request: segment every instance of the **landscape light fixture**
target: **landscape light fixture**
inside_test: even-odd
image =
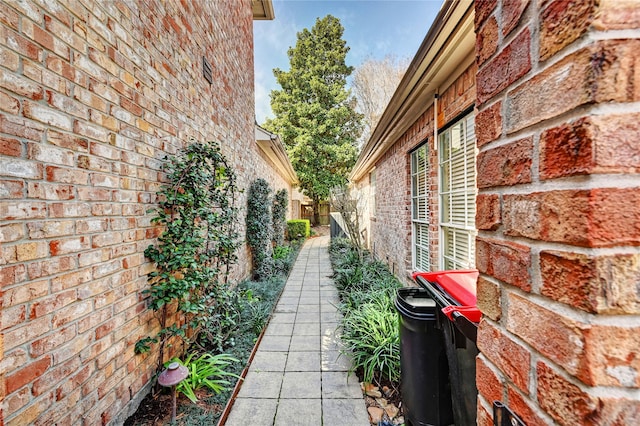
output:
[[[164,387],[172,387],[172,423],[175,422],[176,416],[176,391],[175,386],[189,376],[189,369],[177,362],[171,362],[166,369],[161,372],[158,378],[158,383]]]

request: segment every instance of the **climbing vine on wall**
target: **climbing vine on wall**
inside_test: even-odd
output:
[[[248,207],[246,221],[247,242],[251,249],[253,265],[253,274],[255,279],[260,280],[268,278],[272,272],[272,213],[271,188],[266,180],[259,178],[252,183],[249,189],[248,198]]]
[[[288,201],[288,194],[286,189],[280,189],[274,194],[272,211],[273,241],[275,247],[284,245],[284,234],[286,222],[286,217]]]
[[[152,344],[159,344],[159,360],[161,364],[167,340],[175,336],[191,343],[201,338],[211,340],[211,318],[218,314],[215,310],[226,309],[230,293],[226,284],[230,267],[236,260],[235,252],[239,244],[236,226],[237,209],[235,205],[235,196],[237,191],[235,174],[220,151],[218,144],[194,142],[173,158],[167,158],[165,169],[168,183],[158,192],[159,204],[153,211],[155,215],[152,221],[164,228],[157,244],[149,246],[145,251],[145,256],[155,263],[157,269],[148,275],[150,287],[143,292],[149,296],[149,305],[158,315],[161,330],[155,335],[146,337],[137,342],[135,349],[138,354],[149,351]],[[177,315],[170,314],[177,309]]]

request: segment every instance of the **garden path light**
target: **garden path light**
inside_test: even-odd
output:
[[[166,369],[161,372],[158,378],[158,383],[164,387],[172,387],[172,423],[175,422],[176,416],[176,391],[175,386],[188,377],[189,371],[187,367],[181,365],[177,362],[171,362]]]

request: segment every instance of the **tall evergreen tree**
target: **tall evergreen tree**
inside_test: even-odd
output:
[[[344,30],[338,18],[328,15],[322,19],[318,18],[311,31],[305,29],[298,33],[296,45],[288,50],[290,71],[274,69],[274,75],[282,89],[271,91],[271,105],[275,118],[267,121],[263,127],[281,135],[299,180],[303,193],[313,200],[314,220],[319,223],[319,203],[329,198],[331,188],[346,183],[348,175],[357,157],[356,142],[362,131],[362,115],[355,112],[355,99],[346,87],[347,78],[353,71],[353,67],[346,65],[345,58],[349,48],[342,38]]]

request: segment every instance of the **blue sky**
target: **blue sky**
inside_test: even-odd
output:
[[[388,54],[404,57],[413,58],[442,4],[442,0],[273,0],[275,21],[254,21],[256,112],[257,123],[263,123],[266,117],[272,116],[269,103],[269,92],[274,89],[279,89],[272,72],[274,68],[289,70],[287,50],[296,44],[296,33],[305,28],[311,29],[317,18],[322,18],[329,14],[339,18],[345,30],[343,37],[351,49],[346,59],[348,65],[357,66],[367,57],[382,58]]]

